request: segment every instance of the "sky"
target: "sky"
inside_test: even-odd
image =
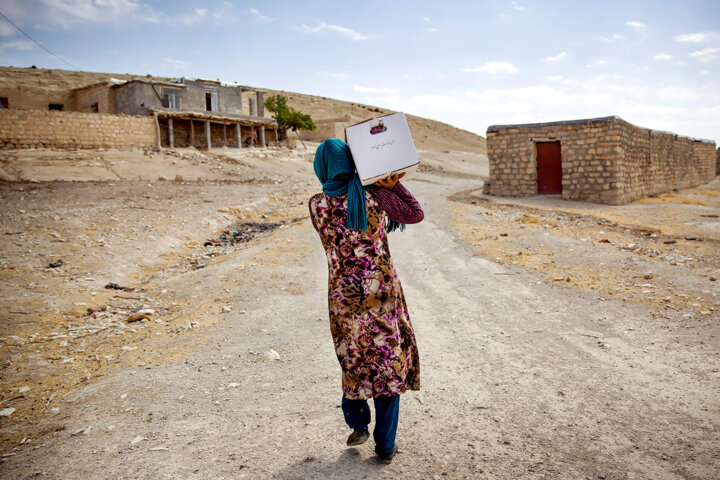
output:
[[[632,124],[720,142],[720,0],[656,0],[436,1],[276,1],[212,0],[203,2],[179,0],[0,0],[0,11],[43,46],[76,68],[89,71],[216,79],[257,87],[312,94],[383,107],[445,122],[484,136],[489,125],[543,122],[618,115]],[[0,17],[0,65],[8,66],[70,69]]]

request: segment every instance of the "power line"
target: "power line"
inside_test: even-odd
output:
[[[54,53],[47,48],[36,40],[23,30],[5,15],[0,11],[0,16],[3,18],[13,26],[24,35],[31,40],[40,47],[51,55],[58,59],[64,63],[77,70],[81,70],[81,69],[68,62],[58,55]]]

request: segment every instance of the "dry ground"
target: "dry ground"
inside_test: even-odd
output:
[[[486,157],[477,153],[421,151],[422,170],[406,183],[426,208],[426,221],[391,236],[391,249],[407,295],[420,346],[423,389],[403,396],[398,455],[390,467],[377,464],[368,445],[345,449],[346,431],[338,408],[339,374],[327,327],[325,258],[307,217],[306,201],[317,189],[310,150],[179,150],[162,153],[28,151],[3,154],[0,169],[1,226],[0,409],[16,409],[0,420],[1,478],[499,478],[714,479],[720,463],[720,302],[719,293],[720,187],[717,183],[617,207],[564,201],[554,197],[488,198],[479,193],[487,170]],[[128,290],[105,289],[111,281]]]

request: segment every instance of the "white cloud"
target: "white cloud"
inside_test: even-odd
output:
[[[513,1],[512,4],[513,9],[517,11],[525,11],[526,9],[525,7],[518,5],[520,4],[516,1]]]
[[[647,27],[647,25],[643,23],[635,21],[629,21],[625,24],[634,28],[643,28]]]
[[[555,62],[559,61],[563,59],[567,56],[567,52],[562,52],[554,56],[550,56],[545,58],[544,60],[550,62]]]
[[[183,20],[185,24],[191,24],[197,21],[201,20],[206,17],[207,13],[207,9],[199,8],[194,11],[193,15],[184,15]]]
[[[604,60],[600,59],[590,64],[588,64],[587,63],[586,68],[594,68],[603,66],[607,64],[608,63]]]
[[[690,54],[691,57],[696,58],[703,62],[709,62],[714,60],[719,57],[718,52],[720,52],[720,48],[707,47],[707,48],[700,50],[694,52]]]
[[[431,21],[430,17],[424,17],[423,20],[425,22],[429,22]]]
[[[685,34],[675,36],[675,40],[679,42],[698,43],[702,43],[714,40],[720,39],[720,32],[699,32],[695,33]]]
[[[184,70],[188,68],[192,63],[187,61],[179,60],[168,58],[164,58],[163,61],[162,67],[178,70]]]
[[[492,74],[503,73],[515,73],[519,71],[519,68],[518,68],[510,62],[500,61],[490,61],[478,67],[463,68],[462,71],[465,72],[483,72]]]
[[[326,22],[321,22],[315,27],[310,27],[304,24],[300,27],[303,32],[307,34],[312,34],[319,33],[325,30],[333,31],[353,40],[358,41],[367,40],[367,36],[344,26],[327,24]]]
[[[38,5],[32,5],[33,2],[27,2],[24,6],[29,10],[25,13],[35,20],[39,15],[43,22],[61,25],[65,27],[73,26],[79,23],[121,23],[129,21],[137,21],[155,23],[159,22],[158,16],[154,13],[149,5],[135,0],[37,0]]]
[[[393,94],[397,93],[397,90],[393,88],[377,87],[368,87],[356,85],[353,85],[353,91],[361,93],[372,93],[376,94],[380,93],[389,94]]]
[[[672,59],[673,58],[672,55],[665,53],[659,53],[653,56],[655,60],[663,61],[667,61]]]
[[[272,21],[273,19],[262,14],[261,12],[254,8],[250,8],[250,12],[254,15],[257,22],[262,23],[266,23]]]
[[[10,50],[14,50],[25,51],[32,50],[35,46],[34,42],[27,40],[13,40],[15,41],[0,42],[0,51]]]
[[[597,40],[608,43],[614,42],[624,39],[623,35],[617,33],[610,36],[597,36],[593,38]]]
[[[439,29],[434,27],[432,27],[425,30],[425,31],[429,33],[434,33],[439,31]]]
[[[82,25],[102,24],[125,25],[132,23],[160,23],[160,17],[145,0],[24,0],[14,2],[0,1],[3,11],[7,15],[22,28],[29,27],[39,30],[55,31],[58,26],[66,29]],[[4,31],[4,27],[0,27]]]
[[[15,33],[16,31],[14,27],[3,20],[1,21],[0,22],[0,37],[10,36],[11,35]]]
[[[423,94],[414,96],[392,95],[370,95],[356,99],[365,103],[438,120],[484,135],[489,124],[530,123],[617,115],[638,126],[666,130],[693,137],[714,138],[720,130],[720,119],[715,112],[720,111],[720,93],[710,86],[706,88],[693,89],[679,85],[656,87],[634,82],[630,79],[614,75],[603,75],[581,81],[573,81],[566,85],[564,77],[556,76],[552,80],[563,80],[556,86],[540,84],[517,88],[497,88],[473,91],[460,91],[444,94]]]
[[[318,72],[314,72],[315,75],[324,76],[336,79],[342,79],[347,78],[347,74],[342,72],[341,72],[316,71]]]

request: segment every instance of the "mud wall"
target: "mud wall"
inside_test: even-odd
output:
[[[15,110],[0,110],[0,148],[9,149],[38,148],[79,148],[83,149],[100,148],[133,149],[155,149],[157,145],[157,132],[154,117],[143,117],[124,115],[54,111]]]
[[[345,127],[351,124],[348,122],[331,122],[329,123],[320,123],[316,124],[317,129],[312,131],[304,130],[300,130],[299,132],[301,140],[316,141],[322,141],[329,138],[336,138],[346,141],[345,132]],[[288,135],[296,136],[295,132],[288,131]]]

